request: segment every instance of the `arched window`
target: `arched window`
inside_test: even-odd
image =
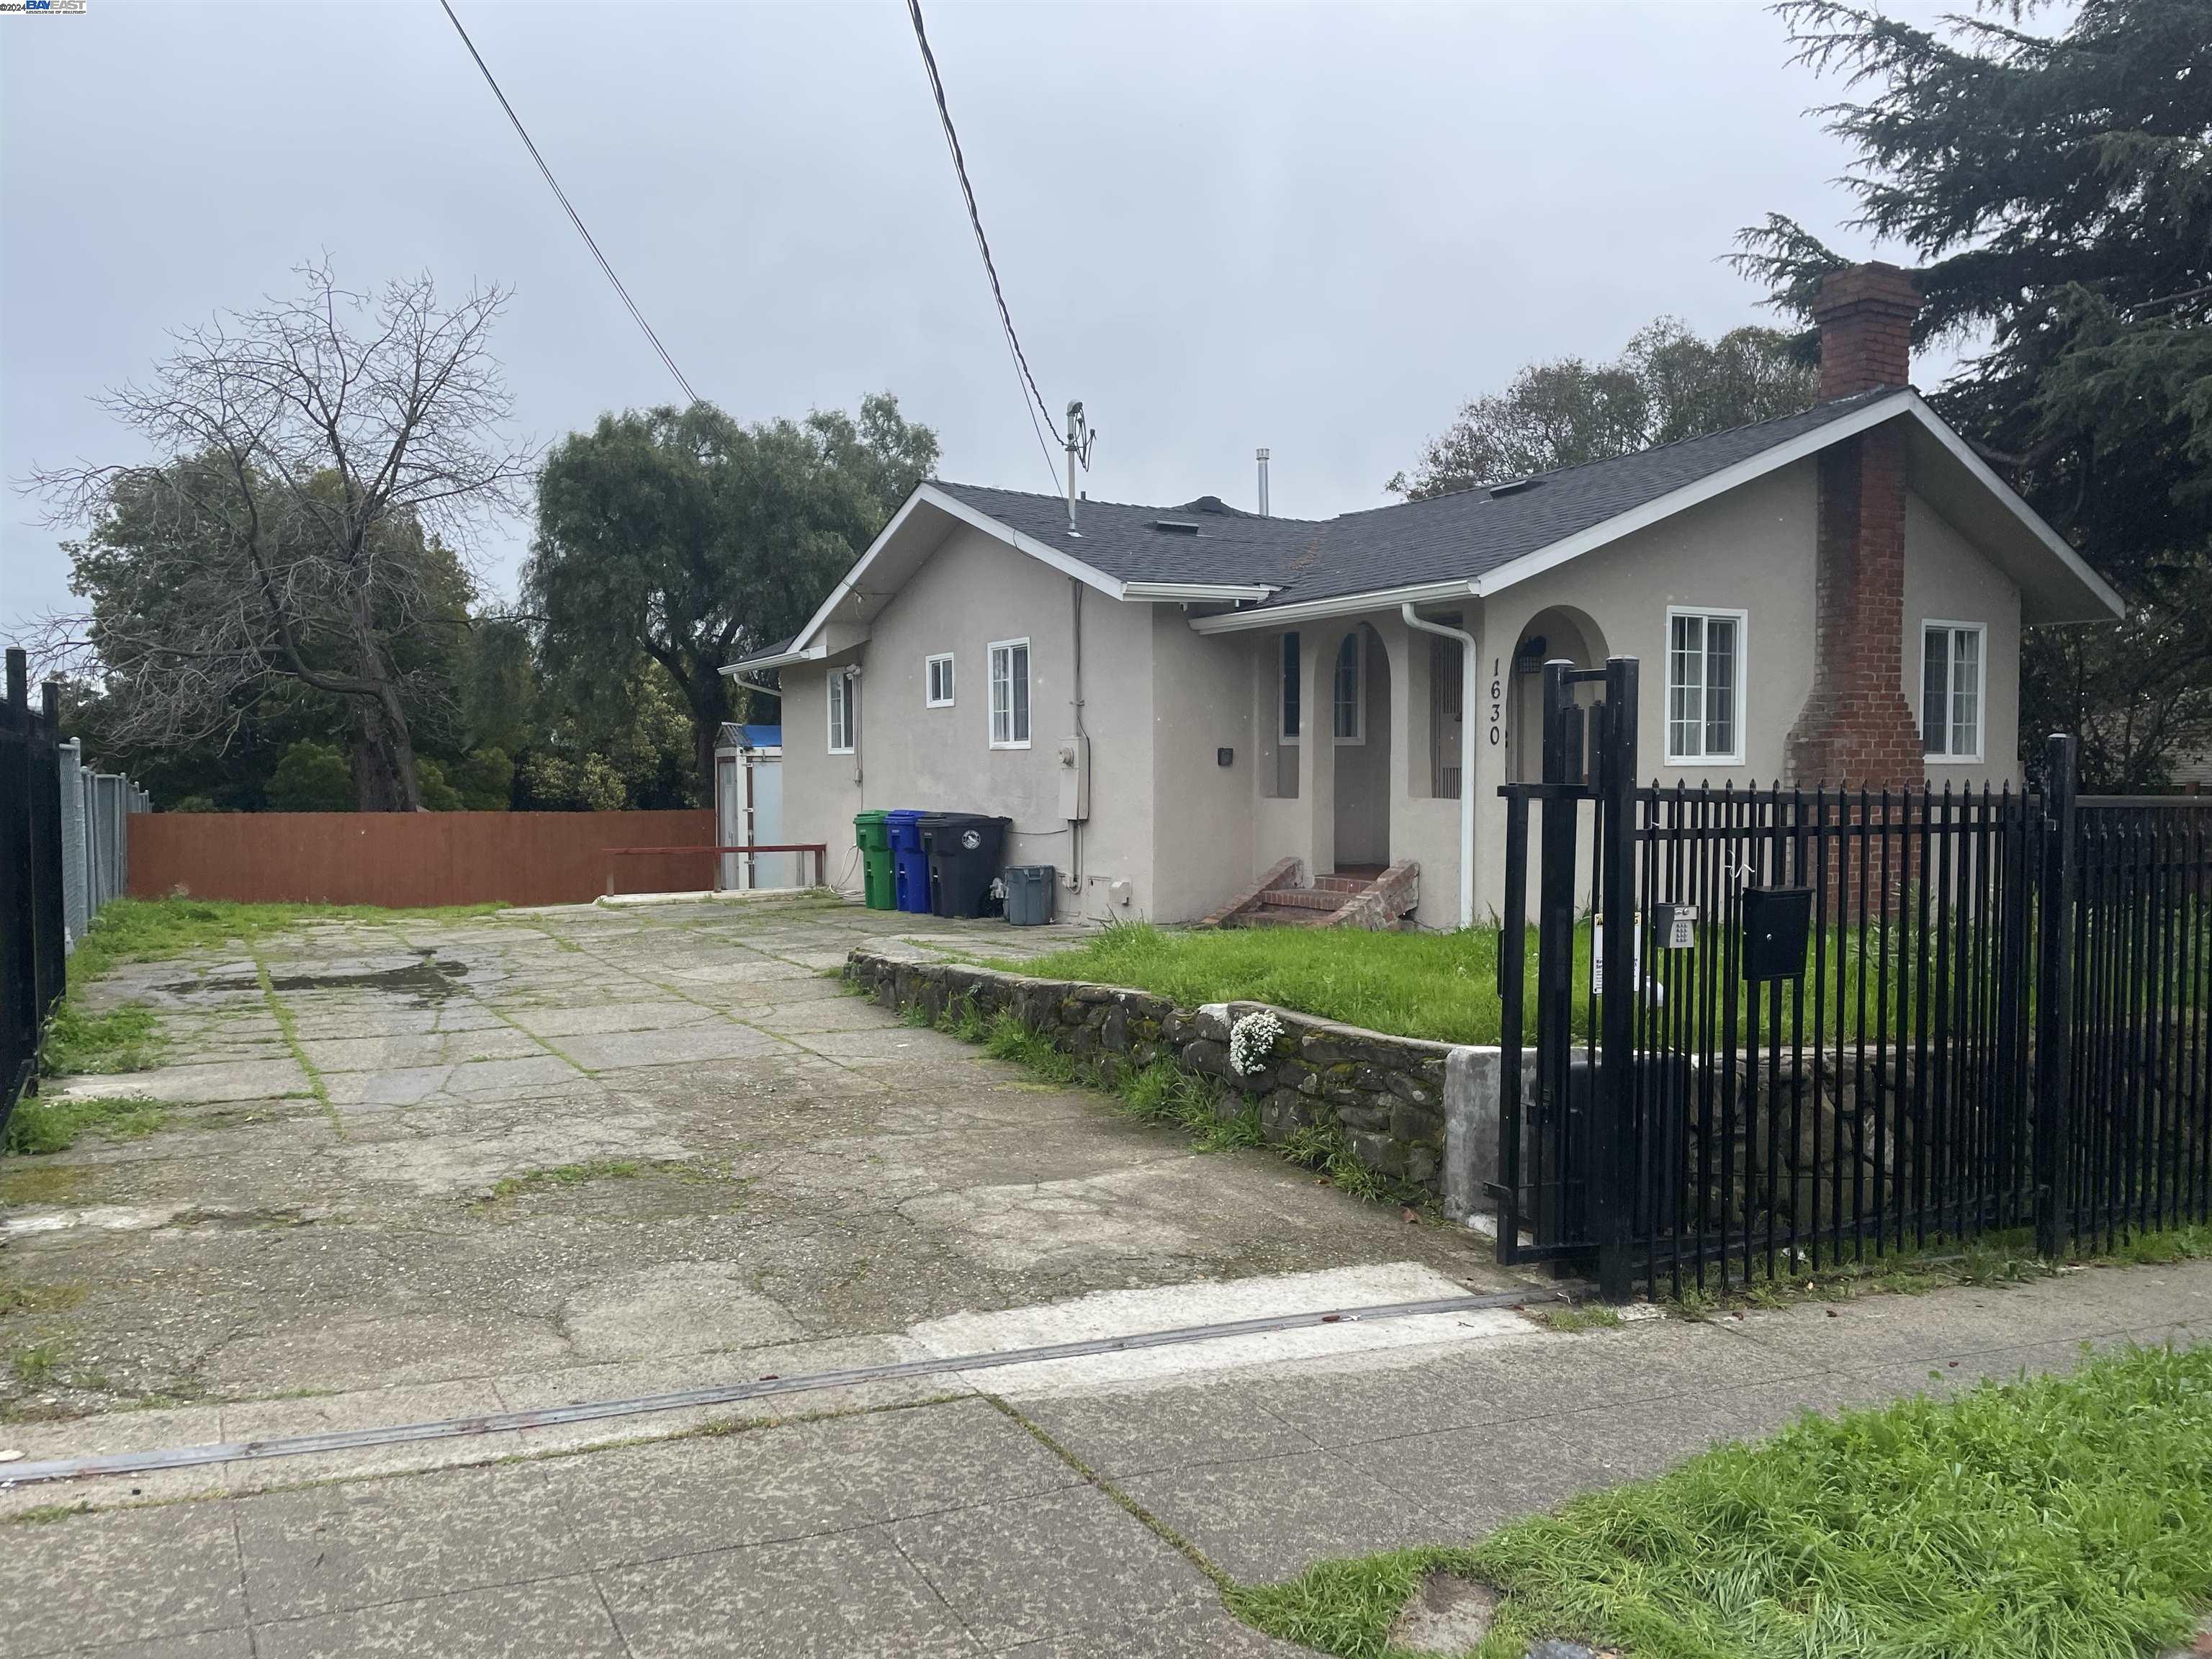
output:
[[[1364,633],[1357,629],[1343,637],[1335,659],[1333,684],[1334,734],[1337,742],[1355,744],[1364,742]]]

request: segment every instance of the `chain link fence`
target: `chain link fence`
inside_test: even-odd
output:
[[[66,985],[66,962],[105,903],[125,890],[130,817],[149,808],[146,793],[121,775],[88,770],[78,742],[61,738],[58,687],[49,682],[35,707],[28,698],[27,656],[13,647],[6,656],[6,698],[0,705],[0,1129],[36,1076],[40,1043]]]

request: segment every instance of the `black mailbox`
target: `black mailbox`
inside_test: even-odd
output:
[[[1742,954],[1743,978],[1758,981],[1802,977],[1808,939],[1812,892],[1808,886],[1780,888],[1746,888],[1741,895],[1743,933]]]

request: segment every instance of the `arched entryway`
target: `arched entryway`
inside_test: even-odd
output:
[[[1548,660],[1565,659],[1578,668],[1597,667],[1605,659],[1606,646],[1601,631],[1589,616],[1571,607],[1554,606],[1536,613],[1523,628],[1512,659],[1510,715],[1507,726],[1507,776],[1513,781],[1540,781],[1542,764],[1541,665]],[[1577,699],[1586,703],[1595,700],[1595,689],[1583,688]]]
[[[1393,793],[1391,667],[1384,644],[1375,629],[1363,623],[1340,635],[1331,644],[1329,729],[1334,738],[1335,868],[1340,872],[1385,867],[1390,861],[1390,804]]]

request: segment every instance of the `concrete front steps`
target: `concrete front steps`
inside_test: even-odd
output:
[[[1412,925],[1405,921],[1418,902],[1418,864],[1405,860],[1382,869],[1357,868],[1318,874],[1309,885],[1297,885],[1298,860],[1282,860],[1255,885],[1205,918],[1200,926],[1228,927],[1350,927],[1378,931]]]

